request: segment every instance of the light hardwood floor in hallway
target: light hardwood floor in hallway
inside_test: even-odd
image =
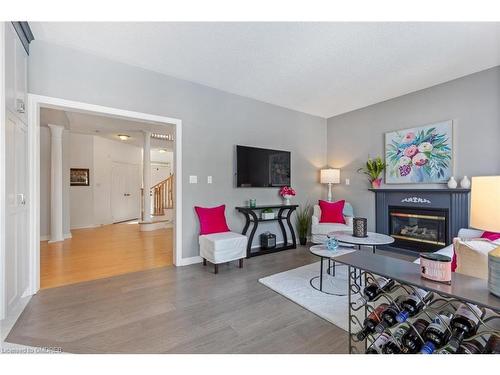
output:
[[[139,225],[123,223],[108,225],[96,228],[72,230],[72,238],[56,243],[41,242],[40,252],[41,280],[41,288],[43,289],[72,284],[161,267],[173,265],[173,232],[171,228],[145,232],[139,231]]]

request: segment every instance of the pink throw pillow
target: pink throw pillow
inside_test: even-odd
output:
[[[453,244],[453,253],[451,265],[451,271],[454,272],[456,271],[457,267],[457,258],[455,248],[455,244]]]
[[[486,231],[482,234],[481,238],[483,238],[487,239],[491,241],[495,241],[498,239],[500,239],[500,233],[491,232],[487,231]]]
[[[320,223],[338,223],[345,224],[345,220],[343,214],[344,204],[345,206],[345,200],[341,200],[336,202],[328,202],[323,200],[319,200],[319,205],[321,210],[321,214]]]
[[[225,205],[215,207],[207,208],[195,206],[195,210],[198,216],[200,224],[200,235],[204,235],[208,234],[226,232],[230,231],[226,221],[225,214]]]

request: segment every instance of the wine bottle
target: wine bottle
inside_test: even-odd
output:
[[[392,337],[393,338],[382,347],[382,353],[385,354],[397,354],[401,353],[401,346],[397,343],[401,342],[402,337],[403,337],[408,330],[408,327],[400,327],[393,333]]]
[[[462,342],[461,346],[460,347],[457,352],[459,354],[482,354],[485,350],[486,346],[486,342],[484,342],[484,340],[473,339],[471,340]]]
[[[454,354],[454,353],[453,349],[448,346],[446,346],[440,349],[435,351],[433,354]]]
[[[388,304],[383,304],[379,305],[376,309],[372,311],[364,321],[362,330],[357,333],[356,336],[360,341],[365,339],[369,334],[374,332],[377,324],[380,323],[380,318],[381,314],[388,306]]]
[[[354,307],[360,307],[364,305],[367,301],[371,301],[375,299],[379,295],[383,292],[389,291],[393,287],[395,283],[393,279],[387,279],[383,277],[377,277],[375,282],[368,284],[363,290],[362,296],[357,299],[354,303]]]
[[[442,347],[449,340],[451,333],[450,326],[450,322],[453,316],[450,312],[445,311],[441,311],[432,321],[427,328],[424,333],[423,337],[426,342],[422,348],[420,353],[427,354],[431,354],[437,349]]]
[[[463,340],[474,335],[478,328],[480,321],[478,316],[482,318],[485,312],[484,308],[479,308],[478,306],[468,303],[462,303],[457,309],[454,318],[449,322],[452,329],[451,338],[449,344],[456,351],[458,350],[462,341]]]
[[[500,354],[500,339],[499,337],[495,335],[491,335],[486,345],[486,347],[484,351],[484,354]]]
[[[431,292],[416,288],[414,292],[406,297],[401,303],[401,307],[402,311],[397,315],[396,320],[400,323],[405,322],[408,318],[417,314],[425,305],[428,301],[432,300],[433,296]]]
[[[382,353],[382,349],[391,339],[390,335],[386,333],[382,333],[365,352],[367,354],[380,354]]]
[[[392,304],[385,309],[381,314],[381,320],[379,324],[375,327],[375,331],[379,333],[381,333],[387,328],[394,326],[397,322],[396,318],[399,313],[399,308],[397,305],[397,299],[394,304]]]
[[[376,277],[376,281],[368,285],[364,288],[363,293],[370,302],[383,292],[389,291],[395,284],[394,280],[381,277]]]
[[[422,342],[421,337],[428,326],[429,322],[423,319],[417,319],[413,324],[411,328],[405,334],[402,338],[402,343],[403,347],[402,352],[406,354],[413,354],[419,352],[419,351],[424,343]]]

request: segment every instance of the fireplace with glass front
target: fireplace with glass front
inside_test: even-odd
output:
[[[396,241],[387,248],[406,252],[433,252],[449,245],[457,234],[459,229],[468,227],[469,194],[471,190],[465,189],[370,189],[375,193],[376,213],[376,232],[392,236]]]
[[[389,206],[389,234],[395,239],[394,246],[411,250],[422,251],[436,251],[445,246],[449,242],[447,237],[448,215],[448,211],[443,209],[428,209],[412,208],[396,206]]]

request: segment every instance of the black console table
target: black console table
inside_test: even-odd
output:
[[[299,205],[265,205],[263,206],[250,207],[246,206],[236,207],[237,210],[245,215],[246,221],[242,234],[245,236],[252,222],[253,224],[250,234],[248,237],[247,252],[247,258],[260,255],[291,249],[297,248],[295,232],[290,219],[292,214]],[[252,252],[252,244],[259,222],[267,222],[269,221],[277,221],[281,230],[284,242],[272,249],[262,249],[260,248],[256,251]],[[258,212],[266,209],[278,209],[278,213],[274,219],[261,219],[257,213]],[[288,243],[288,237],[285,228],[284,221],[285,219],[291,234],[292,240],[291,244]]]

